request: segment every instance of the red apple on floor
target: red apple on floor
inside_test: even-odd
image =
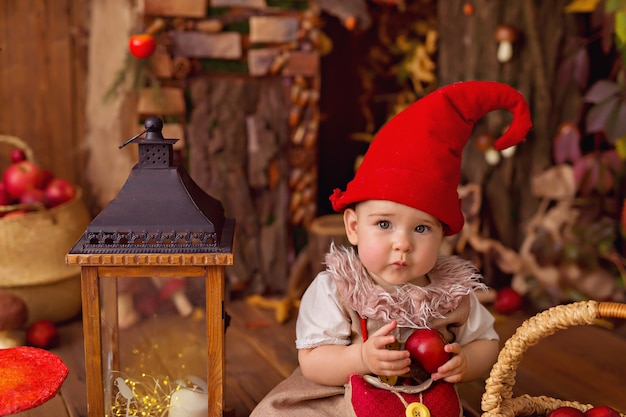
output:
[[[6,190],[10,198],[19,199],[26,189],[41,188],[44,180],[43,171],[39,166],[32,162],[27,160],[25,160],[11,165],[5,169],[3,176],[3,180]]]
[[[498,313],[506,315],[511,314],[515,312],[521,308],[522,302],[522,298],[520,294],[511,287],[506,287],[497,291],[496,297],[494,303],[494,308]]]
[[[555,409],[548,413],[546,417],[584,417],[585,415],[583,412],[576,408],[568,406],[563,406]]]
[[[72,199],[76,194],[76,187],[70,182],[64,179],[60,178],[53,178],[48,184],[44,190],[48,203],[48,207],[54,207],[66,202]]]
[[[620,413],[614,409],[610,407],[606,406],[595,406],[584,413],[586,417],[620,417]]]
[[[31,346],[45,349],[49,349],[55,347],[59,344],[59,335],[57,327],[52,321],[44,319],[39,319],[31,324],[27,329],[26,334],[26,342]]]
[[[418,362],[425,371],[432,374],[436,372],[438,368],[450,359],[451,354],[444,350],[446,342],[442,334],[435,329],[416,329],[407,339],[405,345],[405,349],[409,351],[412,359]]]

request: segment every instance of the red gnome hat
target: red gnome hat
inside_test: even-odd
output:
[[[495,141],[494,147],[499,151],[523,141],[532,124],[528,105],[520,93],[508,85],[496,82],[469,81],[455,83],[438,89],[417,101],[395,116],[382,127],[371,144],[352,181],[348,183],[345,193],[336,188],[330,198],[334,210],[341,212],[351,204],[368,200],[389,200],[421,210],[437,218],[445,225],[444,233],[450,236],[460,232],[465,222],[457,192],[459,183],[462,152],[471,135],[475,123],[489,112],[500,109],[509,110],[513,115],[513,119],[507,131]]]

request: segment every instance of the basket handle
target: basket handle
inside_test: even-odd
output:
[[[26,156],[26,159],[30,161],[35,162],[34,155],[32,148],[25,142],[21,139],[15,136],[5,135],[0,135],[0,143],[4,143],[14,147],[23,150]]]
[[[560,330],[572,326],[593,324],[598,318],[626,318],[626,304],[611,302],[582,301],[569,304],[559,305],[544,311],[526,320],[506,342],[499,354],[497,362],[493,366],[485,385],[485,392],[482,398],[481,408],[486,412],[499,409],[505,399],[511,399],[517,368],[523,357],[524,352],[530,347],[536,344],[542,339]]]

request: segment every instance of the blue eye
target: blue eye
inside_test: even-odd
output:
[[[415,231],[420,234],[428,232],[430,229],[430,227],[426,225],[420,225],[415,228]]]
[[[385,220],[382,220],[377,223],[380,228],[385,230],[390,228],[391,226],[390,222]]]

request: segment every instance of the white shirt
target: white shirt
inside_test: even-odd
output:
[[[296,327],[296,348],[301,349],[331,344],[342,345],[351,345],[351,320],[342,307],[335,284],[328,272],[324,271],[318,274],[304,294],[301,301]],[[455,341],[463,345],[475,340],[482,339],[498,340],[499,336],[493,327],[494,319],[490,312],[480,303],[474,292],[470,292],[470,312],[466,323],[450,330],[457,336]],[[404,341],[414,329],[403,327],[395,335],[399,341]]]

